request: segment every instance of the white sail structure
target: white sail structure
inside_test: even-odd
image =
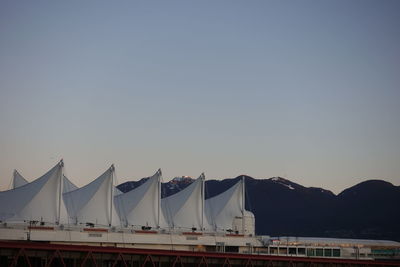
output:
[[[70,179],[68,179],[65,175],[64,177],[64,182],[63,193],[64,193],[78,189],[78,185],[77,187],[74,183],[72,183]],[[117,195],[122,194],[122,193],[116,186],[114,189],[114,195]]]
[[[114,196],[116,196],[124,193],[121,191],[116,187],[114,187]]]
[[[64,175],[63,178],[63,193],[64,193],[78,189],[78,187],[73,183]]]
[[[254,234],[254,215],[249,211],[245,210],[245,180],[243,178],[226,191],[205,201],[205,212],[208,220],[212,226],[212,230],[219,231],[231,231],[243,234]]]
[[[202,230],[210,228],[204,212],[204,185],[205,177],[202,173],[198,179],[184,189],[168,197],[162,199],[162,209],[170,227],[176,229],[191,229]]]
[[[15,188],[7,191],[0,192],[0,220],[3,221],[17,222],[30,221],[40,221],[46,223],[57,223],[64,222],[66,218],[65,208],[62,201],[62,190],[63,184],[62,180],[63,176],[63,160],[42,176],[30,183],[26,183],[23,185],[16,183],[14,183]],[[23,177],[22,176],[17,178],[21,183]]]
[[[12,187],[15,188],[22,186],[29,183],[17,170],[14,170],[13,176]],[[63,193],[71,191],[76,190],[78,187],[74,184],[64,175],[63,176]]]
[[[131,226],[138,228],[144,227],[161,228],[167,227],[167,224],[161,210],[160,204],[161,194],[161,170],[159,170],[144,183],[138,187],[126,193],[115,196],[115,201],[116,209],[120,217],[121,222],[124,227]]]
[[[12,185],[12,189],[14,189],[18,187],[22,186],[29,183],[17,170],[14,170],[13,174]]]
[[[29,183],[17,170],[14,170],[13,176],[12,187],[15,188],[16,188]],[[63,193],[70,191],[76,190],[78,187],[74,184],[64,175],[63,176]]]
[[[76,224],[86,224],[88,223],[96,225],[109,226],[116,226],[120,225],[118,216],[115,211],[114,202],[114,187],[113,183],[114,173],[115,170],[113,164],[111,167],[95,180],[83,187],[64,193],[63,197],[67,210],[70,221]]]

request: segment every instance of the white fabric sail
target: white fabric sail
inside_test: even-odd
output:
[[[255,218],[251,212],[244,210],[245,196],[245,187],[244,179],[242,179],[233,186],[226,191],[205,201],[205,212],[208,220],[212,226],[213,230],[218,231],[225,231],[229,230],[241,232],[242,233],[247,231],[241,228],[242,222],[239,227],[235,219],[240,218],[240,222],[243,217]],[[243,223],[243,228],[244,228],[244,222]]]
[[[65,176],[63,176],[63,193],[64,193],[78,189],[78,187],[73,183]]]
[[[114,196],[116,196],[124,193],[121,191],[116,187],[114,187]]]
[[[160,180],[162,175],[161,170],[159,170],[144,183],[138,187],[126,193],[115,196],[115,202],[117,213],[119,214],[122,225],[127,226],[133,226],[139,228],[144,226],[156,228],[163,228],[168,227],[160,208],[161,190],[161,185]]]
[[[29,183],[17,170],[14,170],[13,174],[12,189],[14,189],[18,187],[22,186]]]
[[[168,197],[162,199],[162,209],[169,225],[171,228],[180,229],[193,229],[202,230],[210,228],[204,212],[204,182],[205,178],[203,173],[199,178],[183,190]]]
[[[89,223],[97,225],[108,226],[114,225],[115,226],[119,225],[119,219],[115,211],[114,204],[114,189],[113,182],[114,166],[112,166],[95,180],[83,187],[64,193],[63,198],[68,212],[69,220],[76,224],[82,224]]]
[[[77,187],[74,183],[72,183],[70,179],[68,179],[65,175],[64,177],[64,182],[63,193],[64,193],[78,189],[78,185]],[[123,193],[119,190],[119,189],[115,187],[114,190],[114,195],[118,195]]]
[[[61,191],[62,193],[62,177],[63,161],[60,161],[59,163],[45,174],[31,183],[27,183],[7,191],[0,192],[0,221],[13,221],[17,222],[28,221],[39,221],[47,223],[58,223],[65,219],[63,210],[64,206],[62,202]]]
[[[24,185],[30,183],[16,170],[14,170],[13,176],[13,180],[12,184],[13,188],[16,188]],[[63,193],[71,191],[76,190],[78,187],[74,184],[64,175],[63,178]]]

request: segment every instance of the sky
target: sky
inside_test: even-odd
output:
[[[8,190],[14,168],[30,181],[43,174],[63,158],[66,174],[78,187],[89,183],[114,163],[116,167],[117,183],[148,177],[161,167],[165,182],[176,176],[188,175],[196,178],[204,171],[207,179],[221,179],[246,174],[256,178],[284,177],[306,186],[322,187],[336,193],[367,179],[382,179],[400,186],[400,1],[343,0],[331,1],[132,1],[18,1],[4,0],[0,5],[0,190]]]

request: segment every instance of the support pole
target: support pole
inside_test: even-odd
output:
[[[59,162],[61,169],[61,176],[59,180],[58,200],[58,208],[57,221],[56,223],[57,225],[60,224],[61,214],[61,203],[62,199],[61,199],[63,191],[62,192],[63,188],[64,172],[64,165],[63,160],[62,158],[60,162]]]
[[[110,218],[109,224],[110,228],[112,224],[112,218],[113,204],[114,188],[114,182],[115,168],[113,163],[110,168],[111,168],[111,174],[112,176],[111,180],[110,193],[110,214],[109,218]]]
[[[203,172],[201,175],[202,190],[201,197],[201,230],[204,231],[204,214],[205,206],[204,208],[205,200],[205,176]]]
[[[160,228],[160,220],[161,204],[161,177],[162,173],[160,168],[158,171],[158,204],[157,221],[157,228]]]
[[[242,176],[242,233],[244,236],[245,232],[245,216],[244,218],[245,210],[245,178],[246,177]]]

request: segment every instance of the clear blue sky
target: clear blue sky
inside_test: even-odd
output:
[[[5,190],[9,186],[13,168],[17,169],[29,180],[35,179],[63,157],[65,161],[67,175],[80,187],[100,175],[110,164],[116,163],[118,183],[147,176],[162,168],[165,180],[182,175],[198,176],[204,170],[208,179],[217,179],[246,174],[259,178],[282,176],[304,185],[322,187],[336,192],[364,180],[378,178],[400,185],[400,1],[313,1],[7,1],[0,1],[0,188]]]

